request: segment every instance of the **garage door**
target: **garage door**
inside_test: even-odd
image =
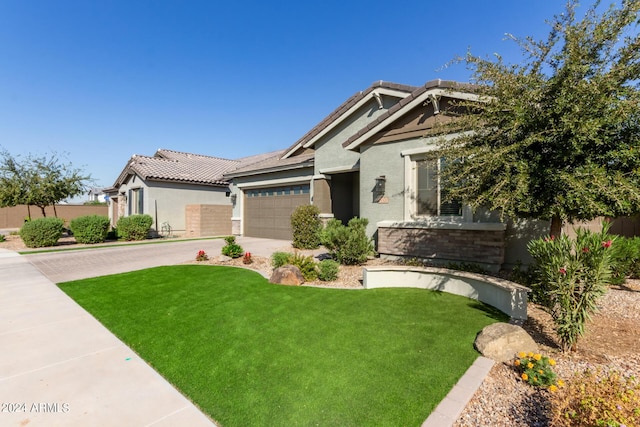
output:
[[[310,203],[310,188],[309,184],[296,185],[246,190],[244,202],[244,235],[252,237],[258,237],[288,240],[292,240],[290,217],[296,207]]]

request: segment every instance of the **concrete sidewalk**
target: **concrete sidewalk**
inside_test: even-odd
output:
[[[2,345],[0,356],[0,426],[211,426],[215,424],[124,344],[72,300],[22,256],[0,248],[0,338]]]

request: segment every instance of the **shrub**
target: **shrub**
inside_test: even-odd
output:
[[[318,207],[314,205],[301,205],[295,209],[291,216],[291,223],[293,234],[293,247],[301,249],[316,249],[320,244],[320,233],[322,229],[322,225],[319,216],[320,211]]]
[[[341,264],[348,265],[362,264],[366,261],[368,256],[374,253],[371,239],[366,236],[366,227],[369,221],[364,218],[352,218],[346,227],[339,220],[335,219],[330,220],[321,234],[321,242],[329,251],[332,257]]]
[[[562,427],[595,426],[640,426],[640,382],[632,377],[625,377],[616,372],[612,371],[605,374],[600,371],[594,372],[587,370],[568,381],[566,386],[552,400],[552,419],[550,425]]]
[[[293,265],[299,268],[300,271],[306,281],[312,281],[318,279],[318,273],[317,266],[312,256],[307,256],[297,253],[294,254],[286,252],[274,252],[271,257],[273,269],[288,265]]]
[[[462,271],[473,273],[481,274],[485,275],[488,274],[488,270],[480,265],[476,263],[466,262],[457,263],[451,262],[446,265],[446,268],[453,270]]]
[[[20,230],[20,236],[26,246],[31,248],[54,246],[62,235],[64,226],[64,222],[62,219],[47,217],[25,222]]]
[[[583,335],[586,322],[597,309],[597,301],[606,291],[606,287],[611,276],[611,247],[616,238],[607,234],[609,227],[609,223],[603,223],[602,232],[595,233],[579,228],[575,239],[571,239],[564,235],[558,238],[553,237],[531,241],[528,246],[529,251],[536,263],[538,282],[531,286],[535,297],[547,310],[553,318],[562,349],[565,351],[571,348],[575,349],[578,338]]]
[[[281,252],[277,251],[272,254],[271,259],[273,269],[281,267],[284,265],[289,264],[289,260],[293,257],[292,253],[285,252]]]
[[[335,281],[338,277],[339,267],[339,263],[333,260],[325,259],[320,262],[317,267],[318,273],[318,278],[322,281]]]
[[[128,241],[138,240],[142,240],[146,239],[152,224],[153,220],[151,216],[146,214],[142,214],[138,215],[132,215],[120,218],[117,223],[117,228],[118,236]]]
[[[240,245],[235,242],[235,236],[229,236],[225,238],[226,245],[222,249],[222,254],[229,257],[233,258],[237,258],[241,257],[244,253],[243,249]]]
[[[207,261],[209,258],[205,251],[204,250],[199,250],[195,259],[200,262],[201,261]]]
[[[549,387],[551,391],[557,390],[558,384],[555,374],[552,367],[555,366],[555,361],[549,357],[538,354],[520,352],[514,362],[522,380],[533,386],[545,387]],[[564,383],[560,382],[561,386]]]
[[[101,243],[105,241],[106,239],[110,223],[108,216],[90,215],[74,218],[70,224],[70,228],[75,238],[78,243],[88,244]]]
[[[6,239],[4,234],[0,234],[0,242],[4,242]]]
[[[289,258],[288,263],[297,267],[300,269],[302,275],[306,281],[312,281],[318,279],[318,272],[316,268],[316,263],[312,256],[305,256],[301,254],[297,253]]]
[[[624,283],[627,277],[636,278],[640,276],[640,238],[626,238],[620,237],[615,240],[612,246],[612,273],[611,284],[620,284]]]

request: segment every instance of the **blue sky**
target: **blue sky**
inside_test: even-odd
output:
[[[0,146],[14,155],[58,153],[75,166],[92,175],[97,186],[111,186],[132,154],[153,155],[158,147],[233,159],[288,147],[354,93],[379,80],[415,85],[437,78],[468,82],[469,74],[464,65],[444,66],[453,58],[469,50],[476,55],[489,56],[497,51],[510,63],[523,59],[515,42],[505,40],[505,33],[544,39],[549,29],[545,21],[564,9],[564,1],[497,0],[493,1],[326,1],[264,2],[92,0],[1,0],[0,5]]]

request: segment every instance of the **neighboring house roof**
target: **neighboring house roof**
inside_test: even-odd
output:
[[[284,158],[290,157],[303,148],[310,148],[316,140],[332,129],[335,124],[340,122],[341,118],[347,117],[358,108],[371,99],[379,100],[380,95],[394,96],[400,98],[404,98],[420,87],[387,82],[381,80],[373,83],[370,87],[353,95],[344,102],[302,137],[291,146],[285,150]]]
[[[437,79],[428,82],[424,85],[414,90],[410,95],[406,97],[379,116],[349,138],[342,144],[345,149],[354,150],[360,145],[411,110],[428,102],[436,102],[442,96],[465,99],[477,99],[478,97],[473,92],[475,86],[453,81],[448,81]]]
[[[135,173],[145,180],[190,183],[203,185],[222,186],[227,186],[228,182],[223,177],[223,173],[241,165],[240,161],[163,149],[159,149],[154,156],[133,155],[119,176],[114,185],[115,188],[119,187],[131,174]]]

